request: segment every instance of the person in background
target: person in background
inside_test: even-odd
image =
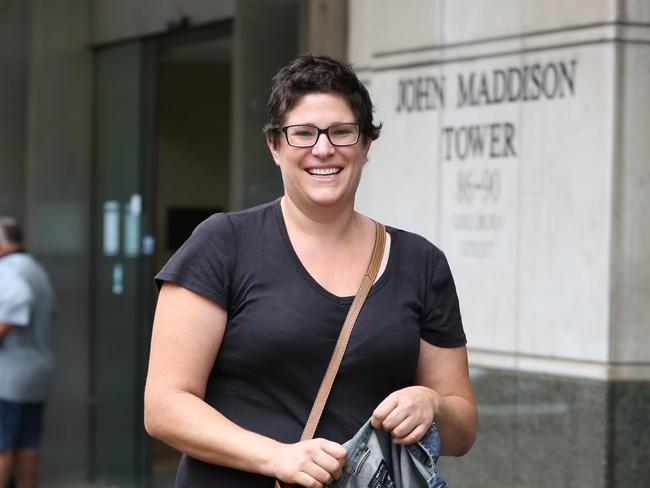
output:
[[[13,218],[0,216],[0,487],[4,488],[12,476],[17,488],[36,488],[38,481],[38,460],[37,451],[42,431],[44,407],[47,387],[54,364],[51,336],[55,311],[55,295],[47,273],[24,249],[21,228]]]
[[[284,181],[284,195],[274,201],[248,210],[214,215],[202,223],[157,276],[160,291],[154,323],[145,398],[145,425],[149,433],[184,453],[177,475],[176,487],[272,488],[274,480],[318,488],[340,477],[348,454],[343,444],[370,418],[374,427],[390,432],[395,443],[410,444],[420,440],[436,421],[444,455],[463,455],[473,445],[477,427],[477,410],[468,373],[466,344],[454,282],[444,253],[421,236],[387,226],[383,263],[356,323],[314,439],[299,441],[304,426],[343,323],[372,255],[376,230],[373,220],[355,210],[355,197],[371,144],[379,136],[380,126],[373,124],[372,105],[368,92],[350,67],[329,57],[306,55],[294,59],[274,77],[268,104],[267,145]],[[392,162],[397,167],[408,164],[407,156]]]

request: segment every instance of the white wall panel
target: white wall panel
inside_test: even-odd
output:
[[[650,168],[648,127],[650,123],[650,27],[644,24],[648,2],[617,2],[606,0],[562,2],[558,1],[467,1],[387,4],[374,13],[351,7],[351,32],[360,24],[371,39],[349,51],[354,64],[359,60],[385,131],[374,144],[359,194],[359,208],[391,224],[424,234],[446,252],[456,279],[471,349],[479,362],[521,369],[555,372],[570,364],[570,374],[593,377],[640,378],[647,374],[650,357],[646,344],[650,343],[650,253],[646,252],[650,236]]]

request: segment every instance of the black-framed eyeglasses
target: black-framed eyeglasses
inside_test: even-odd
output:
[[[324,129],[311,125],[292,125],[274,128],[273,130],[284,133],[288,144],[293,147],[305,148],[312,147],[316,144],[321,134],[325,134],[330,142],[333,146],[347,146],[356,144],[359,140],[360,130],[359,125],[355,123],[336,123]]]

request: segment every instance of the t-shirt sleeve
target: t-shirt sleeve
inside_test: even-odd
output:
[[[0,322],[16,326],[29,326],[30,315],[32,304],[32,296],[28,287],[17,277],[6,276],[0,279]]]
[[[441,347],[458,347],[466,344],[466,338],[462,323],[459,302],[454,282],[448,262],[443,253],[437,249],[433,264],[426,297],[424,303],[424,309],[422,318],[421,335],[423,339],[432,344]]]
[[[230,299],[231,279],[233,272],[233,265],[236,261],[236,244],[231,221],[226,214],[215,214],[199,224],[189,238],[176,252],[156,276],[155,281],[159,290],[164,281],[169,281],[196,292],[212,300],[227,309]]]

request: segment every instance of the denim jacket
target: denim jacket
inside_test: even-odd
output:
[[[435,423],[420,441],[411,445],[403,446],[393,443],[389,432],[373,429],[368,420],[352,439],[345,443],[348,453],[347,462],[341,478],[328,486],[335,488],[449,488],[446,482],[438,475],[435,464],[439,456],[441,444],[437,428]]]

